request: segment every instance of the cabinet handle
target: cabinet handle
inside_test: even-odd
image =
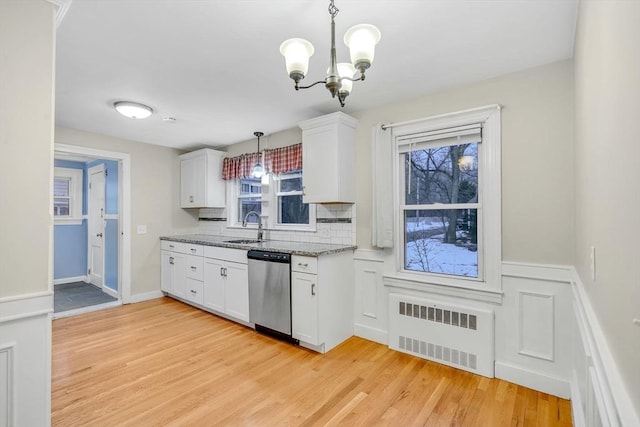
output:
[[[299,262],[298,265],[299,266],[306,268],[308,267],[308,263],[303,263]]]
[[[196,294],[198,293],[196,291],[192,289],[193,290],[190,290],[191,293],[195,295]]]
[[[194,202],[194,197],[195,196],[191,195],[189,197],[189,202],[192,203]]]
[[[197,252],[197,249],[193,248],[191,248],[190,251],[194,253]]]
[[[197,267],[195,266],[190,266],[191,270],[196,271],[197,269]]]
[[[169,258],[169,263],[170,265],[174,265],[174,258],[172,257]]]
[[[227,277],[227,269],[225,266],[224,271],[224,277]]]
[[[222,267],[220,267],[220,276],[223,276],[224,278],[224,268]]]
[[[170,248],[172,249],[176,247],[173,245],[169,245],[169,249]]]
[[[311,288],[311,292],[312,296],[315,296],[316,295],[315,288],[316,285],[314,284],[312,284]]]

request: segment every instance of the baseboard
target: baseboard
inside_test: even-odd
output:
[[[139,294],[131,295],[129,299],[123,303],[127,304],[132,303],[137,303],[153,299],[161,298],[165,295],[159,290],[156,291],[153,291]]]
[[[102,291],[108,295],[118,299],[120,299],[120,297],[118,291],[108,287],[109,286],[103,286],[101,289]]]
[[[614,358],[611,352],[588,295],[577,272],[573,269],[573,291],[576,320],[583,346],[588,354],[581,355],[586,358],[584,363],[590,371],[594,378],[586,378],[593,390],[594,395],[601,397],[600,407],[594,406],[588,396],[579,396],[580,390],[576,386],[576,399],[587,403],[585,419],[590,419],[593,413],[598,412],[600,417],[608,422],[612,426],[640,426],[640,415],[636,411],[632,400],[627,391]],[[588,371],[582,374],[588,376]]]
[[[503,362],[495,361],[495,377],[514,383],[539,391],[567,399],[571,397],[571,388],[569,383],[565,380],[548,376],[529,370]]]
[[[354,326],[354,335],[365,339],[379,343],[384,345],[388,345],[388,333],[387,331],[356,323]]]
[[[64,278],[54,279],[53,284],[56,285],[78,282],[82,281],[83,282],[89,282],[88,276],[84,275],[83,276],[79,276],[71,277]]]

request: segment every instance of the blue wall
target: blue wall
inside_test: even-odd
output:
[[[82,224],[76,225],[54,225],[54,279],[60,279],[81,276],[85,276],[87,268],[87,222],[83,219]],[[78,162],[55,160],[53,166],[83,170],[83,177],[84,175],[85,163]],[[83,181],[83,199],[85,199],[86,190],[86,186]],[[86,214],[86,206],[83,201],[83,214]]]
[[[81,225],[54,225],[54,279],[61,279],[71,277],[83,276],[87,274],[87,221],[83,220]],[[105,210],[107,215],[118,215],[118,162],[109,160],[97,160],[87,163],[55,160],[54,166],[79,169],[83,169],[83,215],[87,215],[88,197],[88,168],[103,163],[107,172],[105,194]],[[105,224],[105,265],[104,278],[106,286],[117,291],[118,287],[118,219],[106,219]]]

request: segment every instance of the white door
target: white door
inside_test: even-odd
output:
[[[88,209],[88,237],[89,249],[88,253],[89,275],[90,282],[97,286],[102,287],[104,284],[104,233],[105,195],[105,180],[104,165],[99,165],[89,168],[89,186]]]

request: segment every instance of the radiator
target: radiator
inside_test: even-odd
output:
[[[494,377],[494,315],[493,311],[442,303],[437,301],[411,296],[391,293],[389,297],[390,310],[389,317],[389,348],[492,378]]]

